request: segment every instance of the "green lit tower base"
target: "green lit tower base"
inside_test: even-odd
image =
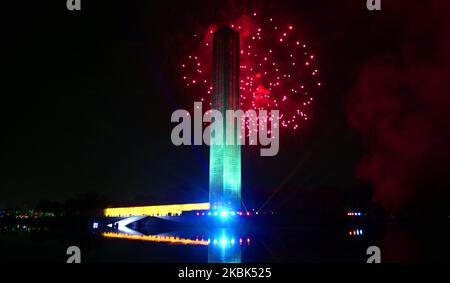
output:
[[[236,124],[234,126],[234,145],[226,145],[226,136],[227,128],[236,121],[226,121],[226,110],[237,110],[239,106],[239,32],[225,26],[214,33],[213,54],[213,85],[212,108],[222,112],[223,120],[223,140],[221,145],[214,145],[215,138],[213,131],[211,135],[210,158],[210,164],[209,197],[211,209],[234,211],[239,210],[241,206],[241,148],[237,141],[239,130]]]

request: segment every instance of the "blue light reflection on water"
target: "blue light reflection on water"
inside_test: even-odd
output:
[[[213,240],[208,247],[208,263],[240,263],[242,260],[242,238],[237,235],[235,231],[228,229],[223,228],[219,230],[212,234]]]

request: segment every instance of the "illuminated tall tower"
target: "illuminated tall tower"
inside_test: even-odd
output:
[[[214,145],[215,137],[214,132],[211,133],[210,160],[209,200],[210,200],[211,209],[230,210],[236,210],[240,209],[241,203],[241,149],[237,139],[239,130],[234,120],[227,121],[226,116],[226,110],[237,110],[239,106],[239,33],[238,32],[226,26],[213,33],[213,85],[212,108],[222,112],[223,122],[223,127],[222,144]],[[229,133],[229,127],[234,124],[233,139],[235,141],[234,145],[226,145],[227,132]]]

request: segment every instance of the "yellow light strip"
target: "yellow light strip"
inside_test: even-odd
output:
[[[130,240],[134,240],[154,242],[159,242],[172,244],[195,245],[207,245],[210,243],[206,240],[195,240],[177,237],[171,236],[166,236],[144,235],[132,235],[120,233],[108,232],[101,233],[101,236],[108,238],[113,238]]]
[[[202,210],[210,210],[210,203],[194,203],[192,204],[184,204],[164,205],[150,206],[128,207],[112,208],[108,208],[104,210],[104,216],[109,217],[118,217],[141,216],[166,216],[173,215],[171,216],[180,215],[185,211]]]

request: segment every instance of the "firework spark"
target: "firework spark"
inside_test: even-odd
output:
[[[299,34],[299,30],[293,24],[278,22],[271,18],[263,18],[255,13],[251,16],[243,16],[230,23],[230,27],[240,32],[241,39],[240,64],[240,108],[245,111],[252,109],[257,110],[280,110],[280,127],[288,129],[296,130],[307,120],[314,94],[322,84],[319,77],[319,72],[316,55],[310,50]],[[197,99],[211,106],[212,86],[212,36],[217,27],[212,25],[201,37],[196,33],[193,37],[199,46],[198,50],[187,57],[185,61],[180,65],[182,79],[186,86],[194,93]]]

